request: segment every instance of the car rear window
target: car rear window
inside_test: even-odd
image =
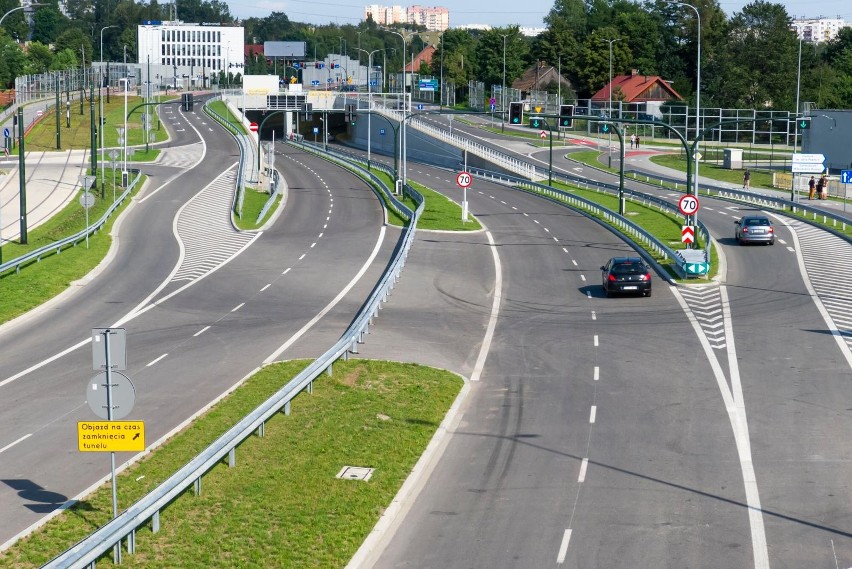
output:
[[[647,271],[644,265],[639,263],[620,263],[612,266],[611,273],[618,275],[643,274]]]
[[[745,225],[752,226],[766,226],[770,225],[770,221],[766,218],[747,218],[745,221]]]

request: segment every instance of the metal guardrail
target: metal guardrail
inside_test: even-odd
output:
[[[412,188],[407,189],[417,205],[414,211],[397,200],[395,204],[406,213],[411,222],[403,228],[400,238],[401,243],[378,283],[354,320],[336,343],[283,387],[170,477],[115,518],[43,566],[50,569],[93,568],[96,560],[126,540],[129,554],[135,553],[135,532],[150,520],[154,532],[159,530],[159,512],[191,486],[200,493],[202,477],[219,464],[227,455],[230,468],[236,465],[236,447],[256,431],[262,432],[267,421],[279,412],[289,413],[292,400],[303,391],[311,392],[314,381],[324,372],[332,373],[333,363],[341,357],[348,358],[348,353],[358,353],[358,349],[378,313],[381,304],[385,302],[399,278],[415,235],[417,221],[423,209],[423,197]],[[369,174],[358,166],[353,166],[364,175]],[[317,148],[311,152],[322,154]]]
[[[33,261],[39,262],[42,256],[53,253],[60,254],[63,248],[74,246],[88,236],[96,233],[106,222],[112,214],[132,192],[140,177],[140,170],[132,169],[135,176],[126,189],[107,210],[102,217],[82,230],[68,237],[41,247],[21,256],[6,262],[0,265],[0,275],[14,267],[19,274],[21,266]]]
[[[270,196],[260,211],[256,220],[256,224],[260,224],[260,223],[274,203],[279,193],[279,189],[280,177],[277,170],[272,170],[272,191]]]
[[[205,112],[216,120],[234,137],[240,148],[240,159],[236,179],[234,197],[232,204],[232,210],[238,218],[242,218],[242,208],[244,200],[245,190],[245,178],[244,173],[247,154],[245,136],[243,132],[232,124],[230,121],[220,115],[209,106],[211,102],[221,100],[221,96],[206,100],[203,107]]]
[[[683,266],[685,261],[678,251],[674,250],[637,224],[613,211],[598,204],[569,192],[520,178],[477,168],[468,167],[468,171],[481,177],[490,179],[495,182],[509,184],[522,190],[541,195],[559,204],[599,216],[616,229],[642,242],[657,256],[668,260],[676,264],[681,273],[685,273]],[[705,261],[709,262],[710,241],[709,234],[704,226],[700,223],[700,229],[704,234],[708,247],[705,251]],[[670,204],[653,196],[644,196],[658,201],[660,206],[669,206]],[[600,184],[599,188],[603,190],[607,189],[605,184]]]

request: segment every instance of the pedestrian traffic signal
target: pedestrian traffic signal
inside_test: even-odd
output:
[[[811,121],[811,117],[803,117],[798,119],[797,123],[800,130],[808,130],[810,129]]]
[[[562,127],[571,128],[573,125],[574,105],[560,105],[559,113],[560,117],[559,122],[559,126]]]
[[[509,123],[513,125],[521,125],[523,118],[523,103],[519,102],[511,102],[509,108]]]

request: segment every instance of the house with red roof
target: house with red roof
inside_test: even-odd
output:
[[[669,81],[664,80],[661,76],[644,75],[633,69],[629,75],[620,75],[613,78],[612,82],[606,85],[591,97],[592,104],[598,107],[606,107],[610,99],[610,85],[613,107],[617,109],[621,101],[624,110],[650,114],[659,117],[659,107],[665,103],[683,101],[683,97],[672,88]]]

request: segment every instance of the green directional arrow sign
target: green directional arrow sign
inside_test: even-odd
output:
[[[609,126],[608,124],[604,124],[601,129],[603,133],[608,133],[609,131]]]
[[[812,119],[807,118],[803,118],[798,120],[798,126],[800,130],[806,130],[810,128],[811,120]]]
[[[709,263],[691,263],[685,265],[686,271],[690,274],[706,274],[709,269]]]
[[[531,128],[538,129],[542,128],[544,125],[544,121],[542,118],[536,117],[531,117],[530,120],[529,125]]]

